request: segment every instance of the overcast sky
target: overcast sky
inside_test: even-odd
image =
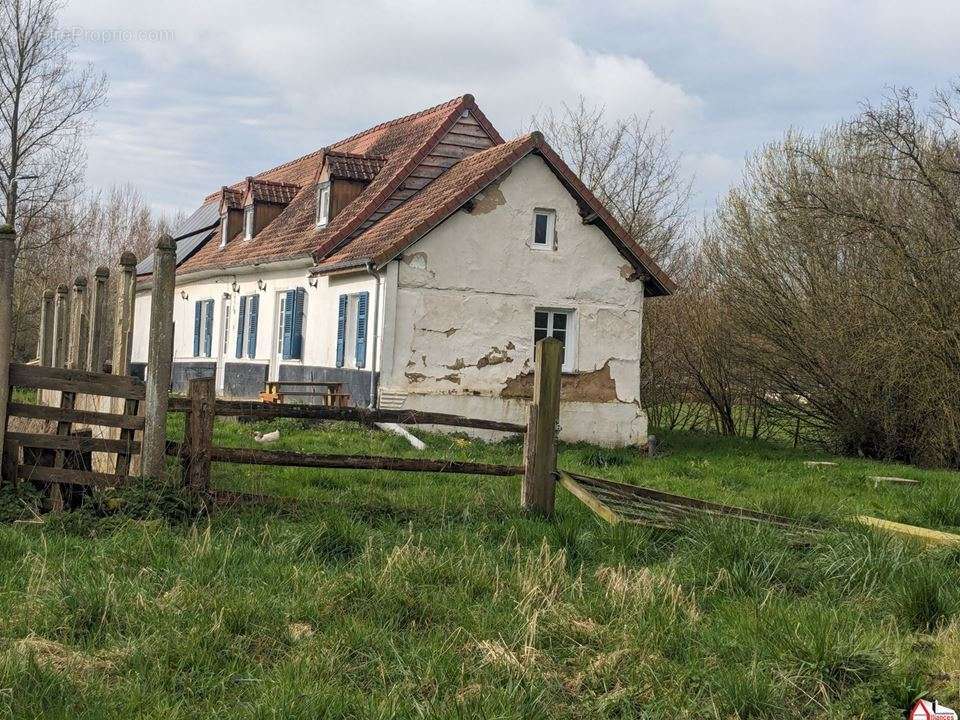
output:
[[[78,56],[97,65],[110,76],[109,104],[99,113],[89,148],[88,182],[97,188],[128,182],[138,186],[148,201],[161,211],[193,210],[206,193],[378,123],[469,92],[505,137],[516,135],[536,111],[584,96],[618,115],[653,113],[654,122],[668,129],[689,173],[696,176],[694,212],[707,210],[739,175],[746,156],[792,127],[815,130],[854,114],[862,100],[878,100],[888,85],[911,85],[924,97],[960,73],[960,2],[953,0],[643,0],[547,3],[530,0],[406,2],[274,0],[71,0],[64,17],[64,27],[76,30]]]

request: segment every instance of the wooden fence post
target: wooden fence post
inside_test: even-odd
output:
[[[172,369],[173,339],[173,312],[176,260],[176,243],[171,236],[165,234],[158,241],[155,254],[150,319],[150,332],[147,362],[146,395],[146,414],[141,457],[142,476],[146,478],[159,478],[164,475],[165,463],[166,422]]]
[[[87,282],[85,277],[77,277],[74,282],[72,295],[70,304],[71,312],[69,327],[68,355],[66,366],[71,369],[83,369],[84,348],[86,339],[83,332],[85,304],[85,297]]]
[[[2,454],[8,451],[5,447],[6,439],[7,407],[10,397],[9,368],[12,351],[12,316],[14,281],[14,267],[16,250],[14,230],[9,226],[0,227],[0,467],[4,467]]]
[[[53,350],[54,344],[53,340],[54,300],[53,290],[44,290],[41,306],[37,356],[40,366],[49,367],[53,365]]]
[[[89,303],[89,332],[87,340],[87,348],[86,369],[95,372],[103,372],[102,332],[108,291],[107,285],[109,278],[109,269],[102,266],[95,271],[94,280]]]
[[[132,349],[131,345],[136,287],[135,269],[137,262],[136,256],[131,252],[127,251],[121,254],[119,261],[120,274],[118,279],[116,312],[114,317],[115,327],[112,362],[112,373],[116,375],[129,375],[129,366]]]
[[[215,378],[196,378],[189,381],[189,391],[190,407],[185,430],[185,440],[187,444],[187,452],[185,458],[185,476],[188,487],[195,492],[205,491],[209,488],[213,430],[215,415]]]
[[[54,310],[53,334],[54,344],[52,358],[54,367],[64,367],[67,355],[67,345],[69,338],[68,328],[69,314],[69,288],[64,284],[60,284],[56,291]]]
[[[521,494],[521,505],[524,510],[549,516],[553,513],[555,501],[556,440],[559,416],[561,371],[563,344],[554,338],[546,338],[536,343],[533,396],[528,415],[528,426],[525,442],[525,470]]]

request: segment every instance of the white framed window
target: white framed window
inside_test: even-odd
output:
[[[554,209],[534,209],[533,217],[532,240],[531,246],[535,249],[542,250],[554,250],[556,247],[555,236],[556,214]]]
[[[245,239],[252,239],[254,235],[254,205],[250,205],[244,209],[244,233]]]
[[[228,215],[224,215],[221,219],[221,230],[220,249],[224,249],[227,244],[228,240]]]
[[[322,183],[317,186],[316,205],[316,223],[319,228],[329,223],[330,203],[330,182]]]
[[[566,372],[574,372],[576,368],[576,349],[574,319],[574,312],[570,310],[539,308],[534,312],[534,343],[547,337],[552,337],[563,343],[562,364],[561,371]]]

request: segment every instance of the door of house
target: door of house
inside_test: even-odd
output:
[[[226,360],[228,356],[228,351],[232,296],[228,293],[224,293],[222,299],[222,307],[221,314],[220,333],[217,348],[216,383],[216,389],[218,394],[222,394],[225,386],[225,372]]]

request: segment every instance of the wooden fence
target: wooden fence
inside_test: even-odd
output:
[[[173,349],[173,300],[175,280],[175,242],[167,235],[158,240],[154,260],[146,383],[129,376],[136,288],[136,257],[126,252],[119,259],[111,366],[104,367],[102,353],[109,269],[100,267],[90,280],[78,277],[71,289],[64,285],[43,294],[37,360],[32,365],[10,364],[14,234],[0,230],[0,412],[6,413],[0,422],[0,474],[5,481],[29,480],[50,487],[52,507],[61,508],[87,486],[118,486],[138,470],[132,460],[141,459],[140,474],[149,479],[165,475],[167,458],[174,455],[181,463],[185,491],[210,491],[210,467],[213,462],[313,468],[361,469],[508,476],[523,475],[521,503],[526,510],[549,515],[554,503],[562,344],[549,337],[536,345],[534,395],[526,425],[438,413],[230,401],[216,398],[214,379],[192,380],[187,398],[169,396]],[[213,426],[217,415],[263,419],[286,418],[353,421],[368,425],[378,422],[435,425],[526,433],[523,466],[497,465],[443,459],[317,454],[213,446]],[[167,443],[166,422],[168,411],[187,414],[183,443]],[[10,417],[44,422],[53,432],[38,432],[7,428]],[[10,400],[13,387],[37,389],[38,404]]]
[[[185,484],[195,491],[210,491],[211,462],[313,468],[359,469],[504,476],[524,476],[520,501],[526,510],[547,514],[553,511],[556,462],[555,438],[558,425],[561,344],[552,338],[537,343],[534,394],[527,425],[430,412],[382,410],[305,405],[285,405],[216,399],[214,379],[195,379],[190,381],[188,398],[169,398],[169,411],[187,413],[183,442],[167,444],[167,454],[180,459]],[[258,449],[220,447],[213,444],[213,428],[216,416],[239,416],[252,419],[296,418],[324,421],[351,421],[370,426],[375,423],[422,424],[501,431],[525,434],[524,465],[498,465],[443,459],[304,453]]]

